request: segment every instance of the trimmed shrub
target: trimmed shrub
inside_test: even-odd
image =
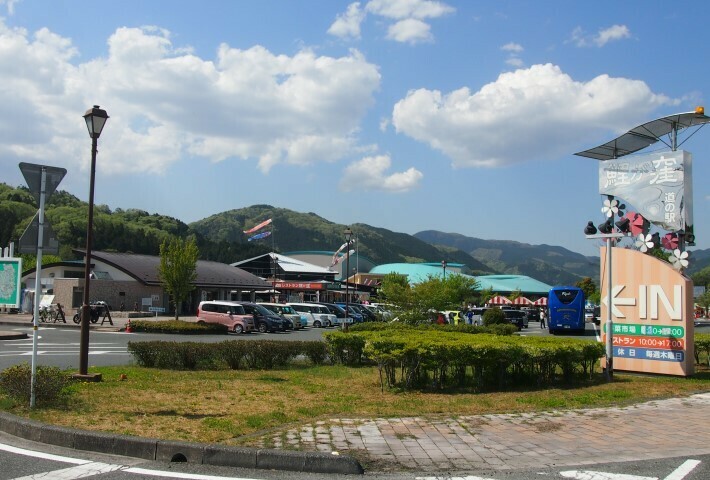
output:
[[[55,404],[61,400],[66,388],[72,383],[71,377],[55,366],[36,366],[35,402],[36,406],[46,406]],[[29,405],[31,397],[31,365],[24,363],[7,368],[0,373],[0,390],[13,400],[19,403]]]
[[[155,333],[198,335],[203,334],[228,334],[228,329],[225,325],[217,324],[200,323],[177,320],[155,321],[139,320],[131,321],[131,326],[134,332]]]
[[[510,323],[506,318],[504,313],[501,309],[497,308],[492,308],[485,311],[482,318],[484,326],[501,325]]]

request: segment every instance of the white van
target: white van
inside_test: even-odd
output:
[[[294,308],[298,312],[306,316],[310,325],[317,328],[324,327],[329,327],[335,325],[338,320],[336,316],[332,314],[330,314],[328,309],[321,305],[306,303],[294,303],[290,302],[286,304]]]

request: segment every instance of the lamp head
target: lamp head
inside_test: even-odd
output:
[[[587,235],[593,235],[597,233],[597,229],[594,225],[592,221],[589,221],[584,229],[584,234]]]
[[[622,218],[622,219],[617,222],[616,221],[616,226],[621,233],[629,233],[630,229],[630,222],[629,218],[625,217]]]
[[[598,229],[600,233],[604,234],[608,234],[612,233],[613,229],[613,223],[611,219],[609,219],[598,226]]]
[[[97,105],[95,105],[83,115],[91,138],[99,138],[107,120],[109,117],[106,111],[102,109]]]

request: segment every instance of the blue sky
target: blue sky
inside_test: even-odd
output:
[[[261,203],[316,214],[340,224],[364,223],[410,234],[429,228],[483,238],[562,246],[584,254],[598,254],[599,243],[583,238],[586,221],[603,222],[598,184],[598,162],[572,154],[597,145],[649,120],[704,105],[707,96],[710,50],[703,27],[710,11],[707,2],[431,1],[424,0],[318,1],[133,1],[0,0],[0,181],[13,185],[25,184],[17,164],[23,161],[67,168],[68,172],[60,187],[87,201],[90,140],[81,115],[96,103],[111,116],[99,141],[95,202],[113,208],[137,208],[178,218],[188,223],[228,210]],[[695,225],[698,248],[710,248],[706,209],[710,203],[709,130],[702,129],[683,146],[693,154]]]

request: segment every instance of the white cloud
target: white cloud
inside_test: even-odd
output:
[[[349,5],[345,13],[337,15],[336,19],[328,30],[329,34],[342,38],[347,38],[360,39],[360,26],[365,17],[365,12],[360,9],[360,2],[354,2]]]
[[[7,11],[10,16],[14,15],[14,8],[15,4],[19,3],[20,0],[0,0],[0,6],[5,5],[7,6]]]
[[[618,40],[630,37],[630,33],[628,28],[624,25],[613,25],[613,26],[603,30],[600,30],[598,34],[594,39],[595,44],[600,47],[611,41]]]
[[[514,67],[519,68],[524,66],[524,62],[519,57],[515,56],[511,56],[506,59],[506,64],[507,64]]]
[[[384,117],[380,119],[379,127],[380,131],[385,132],[389,126],[390,124],[390,120],[388,117]]]
[[[433,36],[430,31],[430,25],[420,20],[412,18],[401,20],[388,27],[387,39],[394,40],[399,42],[412,44],[433,41]]]
[[[360,27],[367,14],[384,17],[395,22],[388,25],[387,39],[403,43],[413,44],[434,41],[430,25],[422,20],[436,18],[455,12],[454,8],[444,3],[430,0],[370,0],[361,11],[359,2],[351,3],[345,13],[339,14],[327,33],[343,38],[360,39]]]
[[[581,27],[576,27],[571,34],[571,42],[580,47],[587,47],[592,46],[603,47],[609,42],[632,37],[628,28],[626,25],[614,25],[605,29],[601,29],[596,35],[587,35]]]
[[[410,92],[394,106],[392,120],[396,130],[426,144],[450,157],[455,167],[496,167],[573,153],[591,146],[588,139],[596,133],[621,132],[639,123],[657,107],[675,103],[670,98],[652,92],[643,81],[601,75],[587,82],[575,81],[555,65],[545,64],[502,74],[495,81],[474,92],[465,87],[445,94],[435,90],[419,89]]]
[[[393,193],[402,193],[417,187],[423,178],[423,173],[412,167],[405,171],[389,174],[385,173],[391,168],[391,158],[387,155],[378,155],[366,157],[348,166],[340,183],[341,189],[347,191],[360,190],[381,191]]]
[[[501,47],[501,50],[514,53],[514,54],[518,54],[522,52],[524,50],[522,46],[519,44],[513,42],[509,42],[511,43],[506,44]]]
[[[441,2],[426,0],[370,0],[366,6],[366,10],[371,13],[393,19],[398,20],[409,18],[415,18],[419,19],[426,18],[436,18],[456,11],[453,7]]]
[[[243,51],[221,44],[216,60],[203,59],[190,53],[191,48],[174,48],[168,32],[153,28],[119,28],[108,40],[108,56],[73,65],[77,52],[70,40],[43,29],[31,36],[24,30],[7,28],[0,20],[0,151],[0,159],[15,160],[39,159],[50,164],[66,165],[73,162],[88,169],[88,134],[81,115],[93,104],[100,104],[111,116],[100,140],[103,171],[108,173],[135,172],[162,172],[188,152],[215,162],[236,158],[258,160],[259,168],[265,172],[278,163],[303,164],[337,160],[358,150],[356,134],[381,80],[378,69],[355,50],[340,58],[318,56],[308,49],[291,56],[275,54],[258,45]]]

